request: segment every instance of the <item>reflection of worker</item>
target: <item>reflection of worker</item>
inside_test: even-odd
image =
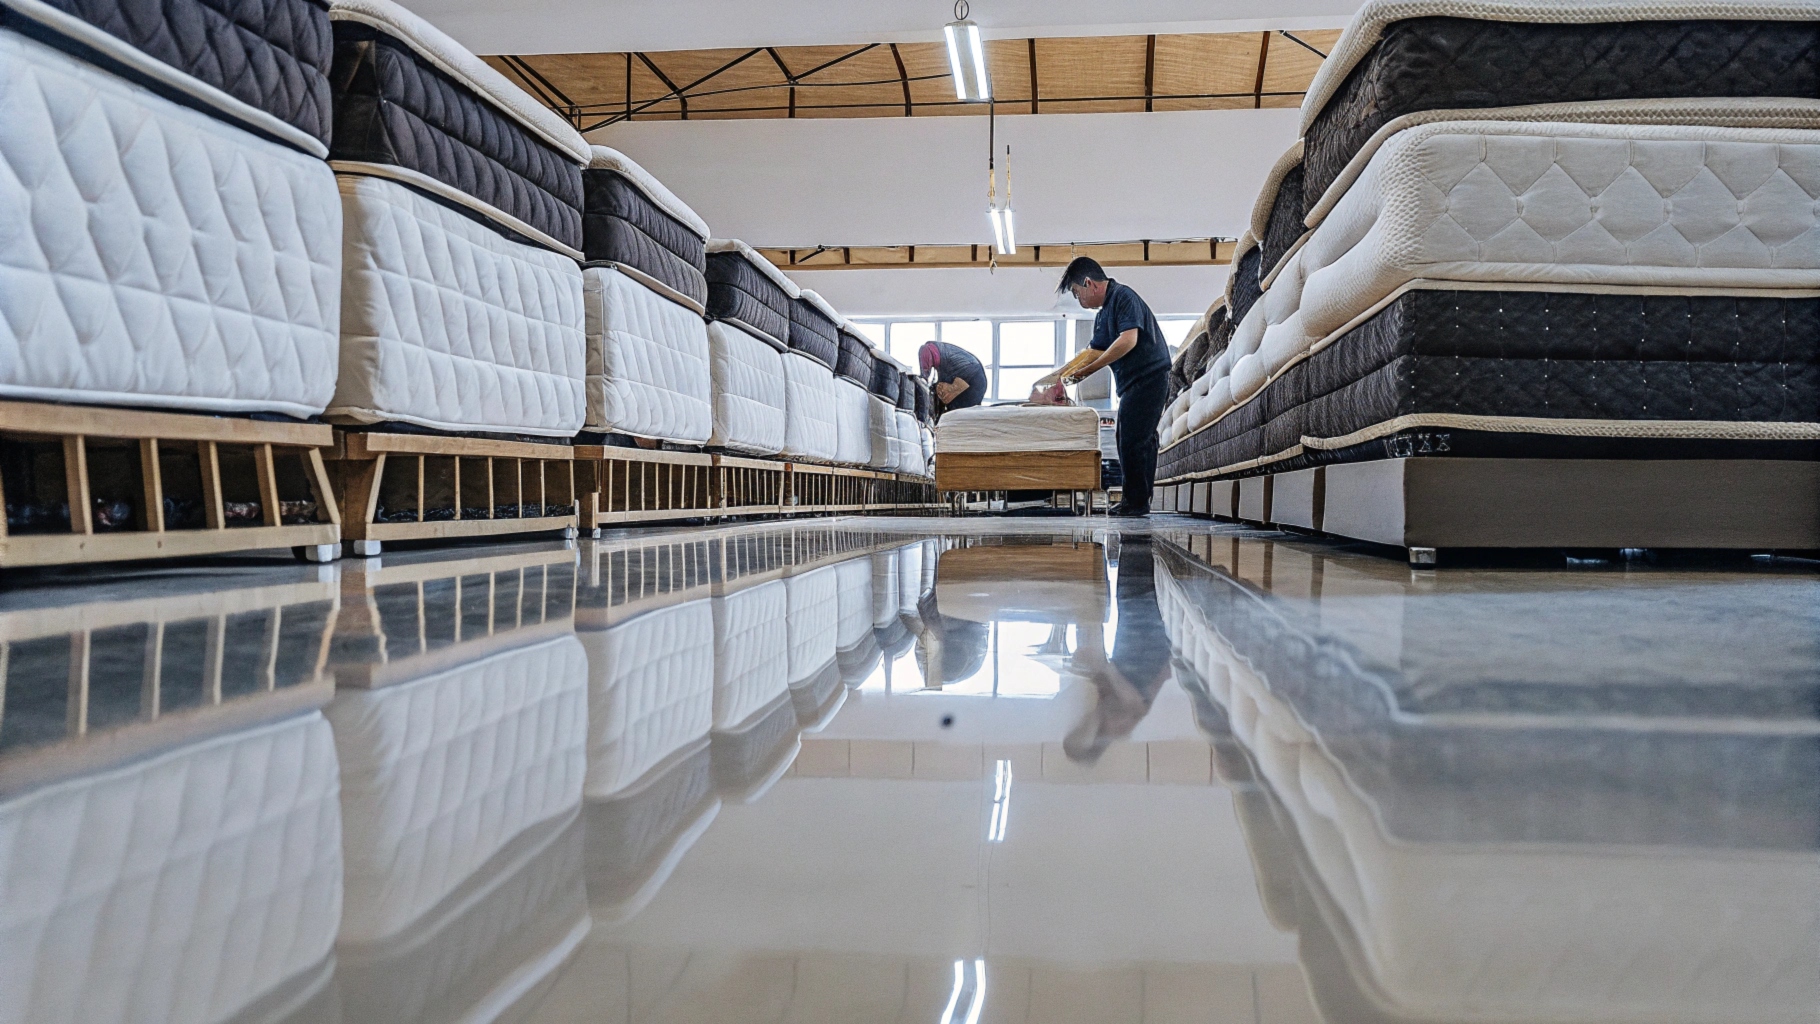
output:
[[[1107,660],[1097,624],[1080,624],[1080,648],[1073,657],[1074,666],[1089,676],[1097,689],[1094,709],[1064,737],[1063,752],[1072,760],[1091,764],[1097,761],[1112,741],[1128,737],[1149,711],[1167,677],[1172,651],[1156,600],[1153,558],[1148,536],[1122,536],[1117,577],[1117,616],[1113,652]]]
[[[1123,499],[1109,514],[1116,516],[1145,516],[1149,511],[1158,447],[1157,429],[1166,401],[1170,356],[1159,326],[1149,307],[1131,288],[1108,278],[1096,260],[1079,256],[1067,266],[1059,288],[1069,290],[1084,308],[1097,310],[1090,347],[1102,354],[1070,374],[1070,382],[1083,379],[1101,368],[1112,366],[1120,401],[1117,417],[1117,443],[1123,476]]]
[[[924,377],[934,376],[933,391],[937,405],[937,415],[954,410],[978,406],[985,398],[989,387],[985,369],[976,357],[964,349],[952,344],[930,341],[919,349],[919,366]]]

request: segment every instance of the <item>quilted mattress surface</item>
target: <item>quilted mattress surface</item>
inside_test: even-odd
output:
[[[616,269],[595,267],[584,270],[587,340],[587,428],[682,443],[703,444],[711,437],[713,424],[712,389],[707,326],[699,314],[660,295]]]
[[[580,641],[566,634],[406,683],[375,690],[341,690],[328,710],[341,768],[341,797],[345,834],[347,898],[343,908],[340,941],[350,944],[368,944],[403,931],[529,827],[580,807],[588,733],[588,665]]]
[[[1381,126],[1400,116],[1422,110],[1461,110],[1570,101],[1702,97],[1813,97],[1820,94],[1820,21],[1812,5],[1797,3],[1629,3],[1604,5],[1435,3],[1388,0],[1364,8],[1313,82],[1302,107],[1307,156],[1306,204],[1311,208],[1355,153]]]
[[[894,362],[882,358],[874,361],[868,384],[871,393],[883,400],[886,404],[895,406],[898,402],[903,379],[902,371]]]
[[[780,453],[787,457],[825,463],[835,461],[840,452],[836,381],[832,371],[820,363],[791,349],[781,355],[786,392],[784,441]]]
[[[714,655],[713,730],[722,732],[739,730],[787,691],[789,680],[789,639],[786,621],[787,593],[784,581],[776,580],[713,599]]]
[[[791,302],[790,313],[791,323],[788,341],[790,347],[823,363],[831,369],[837,367],[839,350],[837,314],[812,292],[806,292]]]
[[[655,202],[636,180],[615,169],[594,166],[584,172],[583,245],[586,262],[612,264],[641,277],[648,286],[700,313],[705,310],[708,297],[705,242],[699,233]]]
[[[922,429],[911,412],[898,408],[894,413],[896,429],[895,440],[899,451],[898,472],[921,477],[927,475],[928,469],[926,457],[922,443]]]
[[[838,333],[839,351],[834,369],[837,374],[863,387],[869,387],[873,376],[875,362],[872,347],[864,337],[854,332],[843,329]]]
[[[1208,369],[1210,384],[1190,409],[1187,430],[1199,429],[1257,393],[1267,381],[1411,282],[1440,280],[1585,289],[1590,287],[1804,289],[1820,284],[1820,241],[1814,197],[1820,194],[1820,133],[1790,130],[1490,122],[1443,122],[1410,129],[1391,138],[1280,271],[1273,286],[1237,327],[1230,346]]]
[[[1099,450],[1099,413],[1092,408],[1001,405],[959,410],[946,414],[934,431],[937,453],[992,453],[1026,451],[1066,451]]]
[[[583,249],[581,214],[583,195],[581,163],[453,75],[395,33],[367,22],[342,18],[338,9],[334,26],[334,60],[330,78],[334,91],[334,126],[329,153],[340,169],[355,169],[397,177],[471,209],[500,226],[578,259]]]
[[[760,336],[773,340],[780,346],[789,345],[791,325],[791,303],[801,291],[773,264],[741,241],[716,239],[707,244],[706,277],[708,292],[706,316],[710,319],[732,321]]]
[[[326,4],[315,0],[254,0],[240,4],[229,0],[4,0],[0,22],[87,58],[94,58],[180,102],[200,105],[319,157],[326,156],[331,117],[328,73],[333,46]]]
[[[934,405],[931,387],[925,378],[919,377],[912,377],[915,391],[916,415],[919,421],[925,424],[931,423]]]
[[[884,414],[883,404],[846,378],[833,378],[834,410],[836,421],[834,462],[843,465],[862,467],[869,465],[881,440],[889,444],[882,417],[875,432],[873,416],[874,406],[880,407],[880,417]]]
[[[749,454],[772,455],[783,450],[787,425],[787,386],[784,374],[785,357],[768,343],[727,322],[710,322],[707,328],[713,404],[712,433],[707,444]]]
[[[1237,255],[1232,264],[1227,293],[1230,316],[1235,322],[1242,321],[1262,294],[1261,272],[1262,252],[1257,241],[1247,233],[1240,240],[1236,247]]]
[[[199,741],[113,770],[75,778],[0,802],[0,960],[8,980],[0,1020],[13,1024],[64,1021],[176,1024],[226,1019],[325,959],[332,947],[342,908],[342,834],[334,741],[320,713]]]
[[[578,634],[587,653],[589,672],[587,799],[604,800],[639,783],[648,773],[691,744],[707,736],[713,723],[715,636],[712,602],[699,600],[651,612],[603,631],[586,631]]]
[[[10,398],[159,407],[225,413],[269,412],[305,418],[320,413],[332,394],[341,306],[341,224],[333,175],[320,160],[167,100],[12,31],[0,31],[0,223],[0,377],[0,393]]]
[[[903,456],[902,447],[897,431],[895,407],[876,395],[868,395],[867,399],[870,452],[870,456],[864,464],[876,470],[895,472],[900,468]]]
[[[340,377],[328,415],[356,423],[399,421],[440,430],[506,432],[566,438],[582,427],[586,348],[582,273],[572,260],[543,248],[517,242],[395,181],[361,175],[340,175],[344,226]]]
[[[834,659],[841,617],[839,581],[834,566],[826,566],[806,573],[785,578],[786,617],[785,624],[788,643],[788,682],[793,685],[810,680]]]

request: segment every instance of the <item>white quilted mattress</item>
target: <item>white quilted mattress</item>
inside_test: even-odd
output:
[[[781,355],[786,386],[785,435],[781,454],[787,457],[825,463],[834,461],[839,449],[834,375],[828,367],[795,351],[787,351]]]
[[[682,443],[703,444],[711,437],[713,422],[707,324],[699,314],[662,296],[613,268],[598,267],[585,270],[587,355],[587,429]]]
[[[75,778],[0,802],[0,1021],[12,1024],[51,1022],[182,1024],[226,1019],[328,957],[342,910],[341,820],[333,739],[321,714],[313,713],[201,741],[106,772]]]
[[[1405,288],[1431,282],[1540,287],[1550,290],[1624,289],[1814,289],[1820,280],[1820,131],[1524,122],[1440,122],[1407,129],[1385,142],[1353,184],[1284,263],[1272,285],[1239,325],[1230,344],[1195,385],[1196,397],[1164,436],[1169,443],[1214,421],[1253,396],[1273,377],[1351,328]]]
[[[340,376],[327,416],[354,424],[399,421],[440,430],[505,432],[560,437],[581,429],[585,348],[581,272],[572,259],[507,237],[394,181],[365,175],[338,175],[345,224]]]
[[[714,655],[713,728],[718,731],[734,731],[789,689],[789,644],[785,621],[787,601],[785,584],[776,580],[713,599]]]
[[[270,412],[305,418],[322,412],[334,389],[341,304],[341,223],[333,175],[321,160],[184,107],[19,35],[0,28],[0,392],[13,399],[129,405],[227,413]]]
[[[898,408],[894,415],[896,432],[895,441],[899,454],[898,469],[901,473],[920,477],[927,474],[926,456],[923,450],[920,426],[912,413]]]
[[[712,322],[707,327],[712,401],[712,431],[708,444],[747,454],[774,455],[783,449],[786,430],[786,384],[784,374],[784,357],[773,345],[727,322]]]
[[[957,410],[943,415],[934,432],[936,452],[981,453],[1099,450],[1099,413],[1094,409],[1083,407],[1000,405]]]
[[[836,451],[833,461],[840,465],[867,467],[872,460],[874,449],[874,433],[872,425],[871,403],[877,401],[868,392],[845,378],[834,377]]]
[[[926,425],[919,424],[920,445],[924,454],[925,476],[933,476],[934,468],[935,444],[933,431]]]
[[[902,447],[897,436],[896,407],[887,403],[880,396],[868,394],[866,398],[868,414],[867,418],[869,435],[870,457],[861,463],[875,470],[894,472],[899,469],[902,459]]]
[[[374,690],[342,689],[327,711],[341,762],[347,898],[342,917],[340,942],[363,945],[398,934],[453,891],[492,856],[528,828],[581,805],[588,723],[586,655],[574,635],[564,635],[402,684]]]
[[[836,634],[836,646],[838,651],[848,651],[860,646],[869,635],[873,624],[872,580],[872,558],[863,555],[837,564],[832,568],[836,576],[839,618]]]
[[[783,581],[786,593],[786,631],[788,646],[788,683],[797,684],[811,679],[834,659],[841,619],[839,583],[833,566],[825,566],[805,574],[788,577]]]
[[[708,735],[713,724],[715,641],[713,602],[704,599],[653,611],[606,630],[578,633],[589,658],[589,728],[586,797],[603,800],[631,787],[673,754]]]

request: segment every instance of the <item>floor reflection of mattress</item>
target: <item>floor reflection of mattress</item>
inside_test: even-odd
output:
[[[980,622],[1015,621],[1060,624],[1104,622],[1108,616],[1109,600],[1104,550],[1099,544],[1043,543],[955,548],[941,553],[933,587],[937,605],[944,615]]]
[[[1612,759],[1585,765],[1577,781],[1549,776],[1560,749],[1531,735],[1527,759],[1503,750],[1497,769],[1518,786],[1486,790],[1472,730],[1420,731],[1354,721],[1344,742],[1329,741],[1252,661],[1213,626],[1230,627],[1229,608],[1208,601],[1208,590],[1223,586],[1172,557],[1157,564],[1158,598],[1173,641],[1227,719],[1291,836],[1301,867],[1295,910],[1288,909],[1277,878],[1272,918],[1295,914],[1316,995],[1331,1020],[1581,1020],[1724,1021],[1809,1019],[1820,998],[1820,979],[1811,968],[1820,951],[1820,907],[1789,894],[1820,892],[1820,865],[1810,821],[1784,815],[1778,796],[1694,790],[1682,794],[1680,817],[1666,822],[1653,812],[1653,794],[1629,792],[1624,782],[1687,758],[1729,776],[1732,754],[1763,739],[1727,740],[1701,748],[1634,745],[1625,736],[1589,730],[1574,741]],[[1407,748],[1432,752],[1421,791],[1398,793],[1403,781],[1381,768]],[[1537,834],[1528,789],[1561,789],[1545,806],[1566,809],[1561,835]],[[1402,797],[1441,805],[1425,817],[1389,817],[1382,809]],[[1444,800],[1449,790],[1477,792],[1472,802]],[[1775,789],[1777,775],[1757,774],[1758,783]],[[1357,684],[1329,675],[1328,689]]]
[[[411,681],[375,690],[343,690],[328,710],[341,760],[348,897],[339,938],[344,947],[380,943],[406,932],[533,826],[572,811],[581,801],[587,724],[587,677],[584,650],[574,635],[564,635]]]
[[[879,660],[879,650],[872,631],[873,619],[872,558],[863,555],[837,564],[834,568],[837,579],[839,614],[836,641],[836,654],[842,678],[850,686],[857,686],[867,678]]]
[[[585,806],[587,891],[595,922],[602,926],[632,918],[657,892],[688,848],[710,826],[722,803],[715,793],[709,740],[702,738],[690,744],[626,789],[605,800],[589,800]]]
[[[221,1021],[253,1009],[277,1015],[306,1002],[326,983],[342,899],[341,812],[336,800],[336,754],[329,726],[316,712],[196,741],[113,769],[68,779],[0,801],[0,966],[5,978],[0,1020],[37,1023]]]
[[[706,736],[713,725],[714,683],[714,621],[712,601],[697,600],[648,613],[606,630],[579,632],[589,663],[589,724],[587,796],[600,800],[626,789],[682,749]]]
[[[788,642],[788,681],[793,684],[808,681],[834,658],[840,621],[840,600],[838,579],[832,566],[825,566],[802,574],[789,576],[783,581],[786,594],[786,631]]]
[[[805,732],[817,732],[826,726],[843,706],[846,694],[839,662],[832,658],[807,679],[791,683],[790,689],[791,699],[799,727]]]

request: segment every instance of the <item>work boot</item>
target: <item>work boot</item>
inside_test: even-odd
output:
[[[1147,517],[1151,511],[1146,507],[1132,506],[1121,503],[1109,510],[1108,515],[1112,517],[1127,518],[1136,518]]]

